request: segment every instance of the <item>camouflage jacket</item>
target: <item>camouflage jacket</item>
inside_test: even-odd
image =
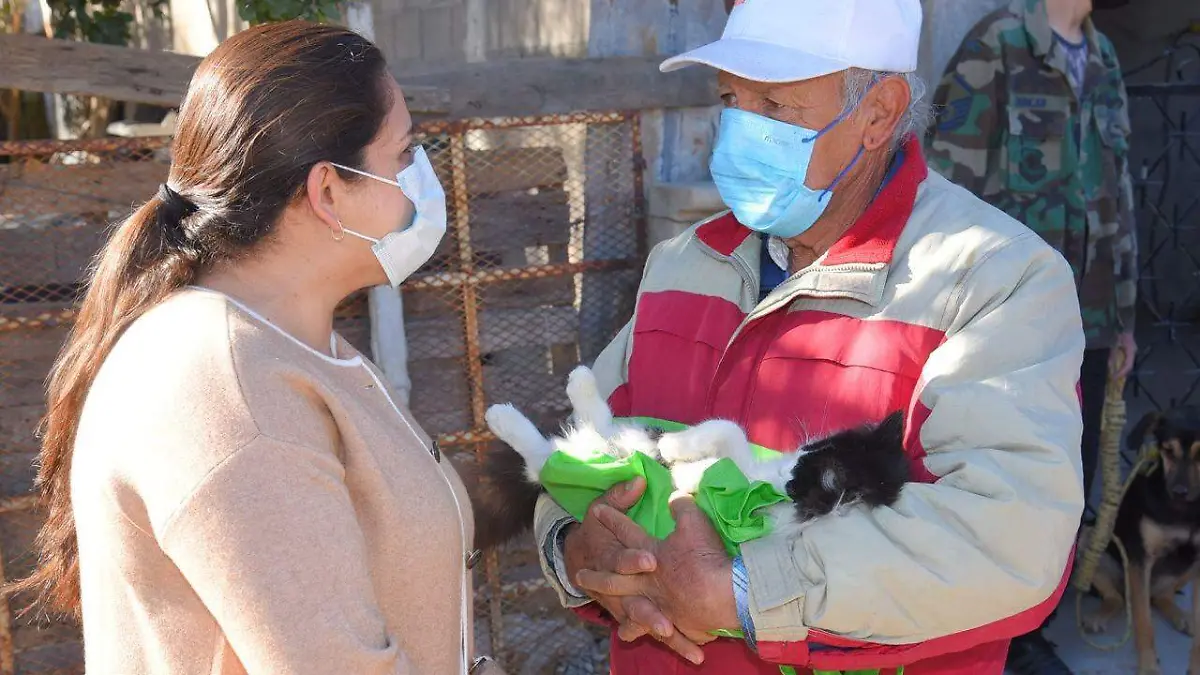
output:
[[[984,18],[969,33],[948,66],[934,97],[939,119],[930,133],[928,156],[932,167],[1027,225],[1063,254],[1074,270],[1089,349],[1113,346],[1117,332],[1133,330],[1137,280],[1137,254],[1127,153],[1130,128],[1126,94],[1115,51],[1110,41],[1088,20],[1084,26],[1089,52],[1081,101],[1068,82],[1065,50],[1053,35],[1042,0],[1018,0]]]

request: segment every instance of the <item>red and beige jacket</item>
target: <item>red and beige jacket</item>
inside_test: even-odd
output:
[[[612,638],[612,674],[772,673],[783,663],[815,670],[894,669],[903,665],[905,675],[1000,675],[1010,638],[1036,628],[1057,603],[1065,587],[1083,503],[1080,460],[1081,415],[1076,385],[1085,345],[1073,274],[1063,258],[1026,227],[926,168],[918,145],[908,142],[903,162],[859,221],[817,262],[794,274],[758,302],[761,238],[725,212],[654,248],[645,267],[633,318],[598,358],[594,369],[616,415],[653,417],[692,424],[715,417],[736,421],[754,442],[781,451],[850,426],[877,421],[898,408],[906,412],[905,444],[915,477],[892,507],[869,509],[859,506],[820,519],[798,533],[773,533],[742,546],[758,648],[754,653],[740,640],[721,639],[705,647],[706,663],[697,670],[649,638],[628,644]],[[598,618],[600,610],[562,592],[545,540],[568,515],[545,496],[538,505],[536,532],[547,578],[565,604]]]

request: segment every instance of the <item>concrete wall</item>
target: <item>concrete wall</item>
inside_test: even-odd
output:
[[[929,95],[931,95],[946,65],[971,27],[989,12],[1007,4],[1010,0],[923,0],[924,19],[919,65],[919,73],[929,85]]]
[[[581,57],[586,55],[589,28],[590,0],[372,0],[377,42],[395,67],[407,72],[417,73],[437,69],[453,63],[534,56]]]
[[[1200,20],[1200,2],[1181,0],[1134,0],[1123,8],[1096,11],[1093,16],[1099,28],[1114,42],[1125,69],[1144,62],[1160,53],[1169,43],[1171,38],[1192,21]],[[922,0],[925,14],[921,48],[919,72],[931,86],[939,79],[946,65],[967,32],[977,21],[991,11],[1008,4],[1010,0]],[[1159,68],[1130,82],[1161,79],[1162,72]]]
[[[370,0],[374,25],[374,37],[391,64],[407,72],[420,73],[467,61],[533,56],[580,57],[587,54],[590,0]],[[205,56],[224,39],[248,25],[237,16],[237,0],[170,0],[171,25],[166,31],[166,45],[176,52]],[[155,38],[151,37],[148,47],[155,48]]]
[[[1200,21],[1200,3],[1193,0],[1135,0],[1125,7],[1095,12],[1094,17],[1096,24],[1113,42],[1117,50],[1123,70],[1127,71],[1155,57],[1168,47],[1174,37],[1192,22]],[[1165,74],[1161,65],[1127,79],[1127,83],[1162,81]]]
[[[722,207],[719,200],[714,200],[715,189],[710,180],[708,164],[718,122],[719,102],[714,100],[710,107],[647,112],[643,116],[643,146],[647,161],[646,178],[650,244],[675,235],[702,217]],[[679,53],[719,38],[727,17],[723,0],[694,0],[686,4],[672,0],[593,0],[589,56],[667,56]]]
[[[586,55],[590,9],[590,0],[371,0],[375,39],[393,66],[416,73],[470,60],[536,56],[578,57]],[[208,53],[222,40],[247,26],[237,15],[236,0],[171,0],[171,45],[174,51],[202,56]]]

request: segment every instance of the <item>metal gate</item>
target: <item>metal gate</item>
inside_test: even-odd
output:
[[[1127,386],[1130,425],[1148,411],[1200,403],[1200,40],[1183,36],[1173,49],[1126,75],[1135,76],[1162,68],[1162,82],[1127,85],[1133,131],[1130,153],[1131,171],[1134,182],[1140,265],[1137,330],[1138,356]]]

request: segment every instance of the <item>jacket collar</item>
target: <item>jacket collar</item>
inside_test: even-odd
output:
[[[1033,54],[1042,59],[1048,61],[1055,43],[1053,31],[1050,25],[1045,0],[1014,0],[1010,8],[1012,12],[1023,19],[1024,29],[1028,37]]]
[[[1009,10],[1015,15],[1022,17],[1024,29],[1028,37],[1032,53],[1048,65],[1065,74],[1067,70],[1066,58],[1062,47],[1057,45],[1053,30],[1050,24],[1045,0],[1013,0]],[[1107,64],[1098,39],[1098,34],[1091,16],[1083,22],[1083,29],[1089,52],[1089,72],[1098,64],[1114,68],[1116,64]],[[1093,74],[1086,76],[1090,80]]]
[[[891,263],[895,245],[912,212],[918,188],[929,173],[917,136],[911,135],[904,141],[904,161],[856,223],[834,244],[819,264],[828,267],[856,263]],[[720,255],[731,256],[738,247],[755,233],[738,222],[730,211],[699,226],[695,233],[699,240]]]

